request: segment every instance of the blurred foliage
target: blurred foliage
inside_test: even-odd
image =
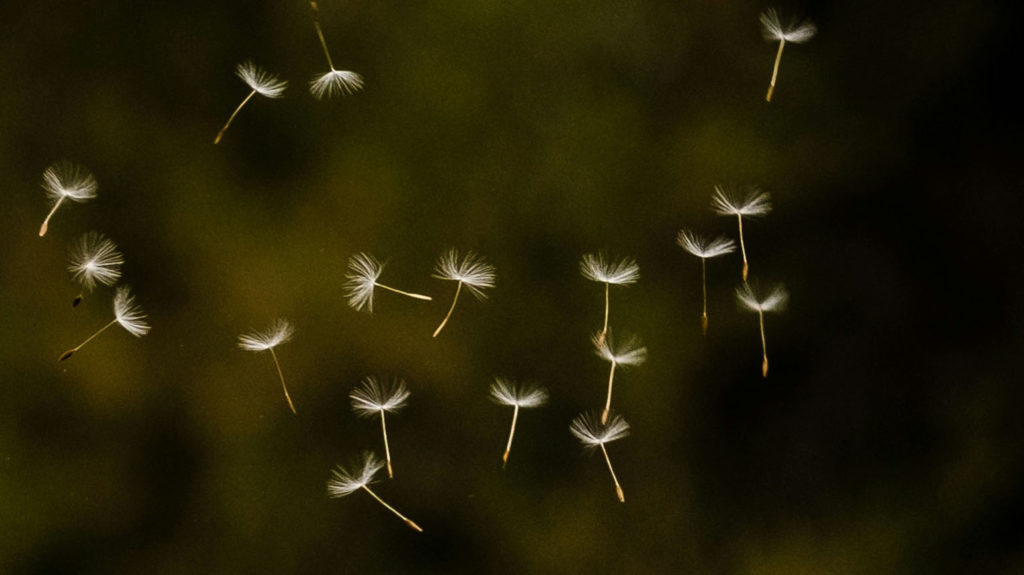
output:
[[[364,74],[367,88],[352,97],[316,102],[305,87],[327,68],[305,2],[184,2],[169,3],[40,1],[0,5],[0,183],[7,199],[0,213],[0,362],[0,570],[6,573],[383,572],[1013,573],[1024,570],[1020,389],[1013,377],[1022,340],[1019,142],[1020,110],[1005,87],[1007,62],[1016,51],[1013,8],[992,2],[785,4],[818,23],[819,37],[785,52],[773,103],[763,102],[775,49],[760,38],[756,2],[321,1],[323,29],[337,66]],[[784,280],[793,296],[789,312],[767,317],[772,373],[762,381],[756,317],[735,308],[738,257],[709,262],[710,333],[700,337],[699,263],[673,244],[679,227],[733,235],[735,223],[707,209],[714,183],[759,184],[773,195],[775,212],[745,227],[753,277],[766,284]],[[598,250],[639,260],[641,282],[612,292],[612,326],[644,336],[650,361],[617,377],[615,405],[633,425],[633,436],[608,446],[628,500],[619,505],[600,455],[585,456],[567,430],[572,416],[603,403],[607,366],[592,354],[588,335],[601,324],[602,289],[577,273],[580,255]],[[346,394],[367,374],[402,375],[412,391],[409,407],[389,423],[396,473],[376,490],[426,529],[417,535],[362,494],[329,501],[324,488],[332,466],[380,443],[379,428],[352,415]],[[64,364],[56,356],[111,318],[109,289],[98,289],[76,310],[64,256],[71,240],[91,229],[116,239],[128,261],[123,272],[154,327],[142,340],[112,329]],[[476,250],[497,267],[498,285],[485,303],[466,298],[439,339],[430,339],[455,287],[429,277],[435,258],[450,247]],[[382,293],[372,316],[349,310],[342,294],[346,259],[359,250],[387,259],[386,280],[435,297],[430,305]],[[35,236],[47,205],[38,181],[47,164],[65,157],[86,165],[101,183],[97,200],[60,209],[46,238]],[[540,381],[553,392],[549,406],[522,414],[508,470],[499,467],[510,414],[486,398],[494,375]],[[295,340],[277,350],[299,415],[288,412],[269,358],[237,349],[237,335],[285,316],[298,327]],[[216,147],[211,139],[247,91],[232,69],[249,58],[291,82],[283,100],[253,99]]]

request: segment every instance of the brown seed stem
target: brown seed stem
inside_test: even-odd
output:
[[[617,496],[620,502],[625,502],[624,492],[617,478],[605,447],[601,442],[600,446],[615,485]]]
[[[93,339],[118,322],[116,318],[94,333],[77,346],[66,351],[60,356],[58,361],[63,361],[70,358],[73,354],[83,347]]]
[[[766,96],[766,101],[770,103],[775,86],[780,63],[785,43],[785,38],[781,38],[780,41],[779,47],[774,65],[774,67],[769,89]]]
[[[609,377],[607,397],[605,407],[602,413],[601,423],[606,424],[610,411],[613,381],[616,365],[617,365],[614,359],[611,363],[611,367]]]
[[[435,339],[445,326],[452,314],[455,308],[461,290],[462,284],[461,279],[458,283],[457,290],[453,299],[453,301],[449,310],[445,317],[433,334],[433,336]]]
[[[394,478],[393,472],[388,440],[387,435],[385,419],[385,413],[383,409],[380,410],[383,439],[385,448],[388,477],[392,479]]]
[[[62,195],[57,201],[53,207],[44,220],[40,228],[39,234],[40,238],[46,235],[48,228],[48,223],[51,218],[64,200],[66,196]]]
[[[253,90],[241,103],[235,110],[229,118],[224,126],[218,133],[214,141],[215,146],[219,142],[228,128],[238,113],[245,105],[258,91]]]
[[[514,411],[511,428],[506,447],[506,449],[503,455],[503,469],[506,467],[510,451],[512,444],[516,426],[519,409],[519,405],[518,404],[514,406]]]
[[[322,46],[331,71],[335,71],[333,64],[320,24],[318,7],[316,2],[310,2],[313,13],[314,23],[320,42]]]
[[[286,400],[293,414],[297,414],[286,386],[284,376],[273,348],[269,348],[280,379]]]
[[[768,368],[768,360],[766,350],[766,342],[764,324],[764,315],[763,311],[759,311],[759,317],[760,331],[762,346],[763,357],[762,368],[762,374],[763,378],[767,378]]]
[[[365,485],[361,487],[377,500],[381,504],[400,518],[411,528],[419,532],[423,532],[423,529],[410,519],[401,514],[399,511],[384,501],[375,493]]]
[[[743,261],[742,274],[742,280],[746,283],[748,274],[748,265],[747,256],[745,250],[745,246],[743,233],[742,218],[742,214],[737,214],[738,220],[739,236]]]
[[[702,279],[703,310],[701,319],[702,335],[706,336],[706,334],[708,327],[707,302],[706,273],[706,258],[701,257]]]
[[[374,285],[377,287],[402,295],[421,300],[428,301],[432,301],[432,297],[419,294],[412,293],[400,290],[375,282]]]

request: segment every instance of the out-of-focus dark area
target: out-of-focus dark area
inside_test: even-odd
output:
[[[589,1],[319,2],[323,28],[336,65],[365,76],[363,92],[316,102],[308,80],[328,69],[306,2],[6,2],[0,6],[0,557],[2,573],[363,572],[1024,573],[1024,389],[1019,382],[1022,333],[1020,107],[1010,83],[1019,68],[1019,11],[997,2],[779,4],[780,14],[803,14],[819,26],[814,41],[786,46],[772,103],[763,101],[777,47],[760,36],[760,2]],[[607,446],[627,499],[619,504],[601,453],[586,454],[567,429],[574,415],[604,403],[608,364],[594,355],[589,338],[603,320],[603,289],[579,274],[580,256],[597,251],[637,258],[641,280],[611,292],[611,325],[644,338],[648,363],[617,373],[614,406],[633,425],[632,436]],[[674,244],[680,227],[736,237],[736,221],[709,211],[714,184],[758,184],[773,197],[774,212],[743,226],[753,281],[764,287],[784,281],[792,297],[787,312],[766,316],[771,373],[762,380],[757,316],[736,307],[741,260],[734,254],[708,262],[710,331],[700,336],[700,262]],[[425,528],[416,534],[363,493],[328,500],[325,487],[331,468],[381,444],[379,424],[353,415],[347,395],[363,376],[401,375],[412,391],[408,407],[388,422],[396,478],[381,473],[375,492]],[[99,287],[77,308],[65,258],[73,239],[92,229],[115,239],[127,259],[123,273],[154,328],[142,339],[114,327],[64,363],[56,358],[112,318],[112,289]],[[478,252],[497,268],[497,286],[484,302],[463,298],[442,335],[431,339],[456,287],[430,277],[435,259],[450,246]],[[434,296],[429,304],[379,292],[373,316],[348,308],[342,291],[347,257],[362,250],[388,261],[381,282]],[[62,158],[83,164],[100,182],[96,200],[61,207],[43,239],[36,234],[49,205],[40,186],[43,169]],[[487,399],[494,375],[541,382],[552,394],[547,407],[521,412],[508,469],[499,464],[512,412]],[[297,336],[277,350],[298,414],[287,410],[270,356],[239,350],[236,337],[282,316],[292,321]],[[212,139],[248,90],[233,72],[247,58],[290,82],[283,99],[253,98],[216,147]]]

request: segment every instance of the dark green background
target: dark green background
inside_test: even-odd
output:
[[[773,103],[763,102],[776,47],[759,36],[760,2],[545,1],[321,2],[324,30],[337,65],[364,74],[367,88],[353,97],[317,102],[307,92],[308,79],[327,69],[305,2],[185,2],[5,2],[0,9],[0,394],[0,570],[6,573],[365,572],[1019,573],[1024,569],[1021,344],[1020,111],[1009,83],[1019,75],[1019,15],[995,2],[785,4],[819,24],[818,38],[786,49]],[[767,317],[772,373],[762,381],[756,316],[736,309],[737,256],[711,262],[711,331],[699,336],[699,262],[673,244],[680,226],[733,235],[735,222],[707,209],[715,183],[759,184],[772,195],[776,211],[745,228],[753,275],[763,286],[785,281],[793,297],[788,313]],[[587,340],[601,320],[602,289],[577,273],[581,254],[601,250],[638,259],[642,281],[612,294],[612,326],[644,337],[650,361],[617,377],[616,406],[633,425],[633,435],[608,447],[628,500],[619,505],[601,457],[584,455],[567,428],[575,414],[603,403],[607,370]],[[426,529],[417,535],[363,494],[329,501],[324,486],[333,465],[380,446],[379,427],[352,415],[346,394],[367,374],[395,374],[409,380],[411,403],[390,425],[397,478],[380,482],[378,492]],[[110,319],[110,289],[99,289],[76,311],[68,304],[77,291],[64,267],[68,244],[89,229],[110,235],[126,254],[125,276],[154,327],[142,340],[113,329],[61,365],[56,356]],[[449,247],[476,250],[497,267],[497,286],[484,304],[466,298],[441,338],[431,338],[455,286],[429,278],[434,259]],[[358,250],[390,260],[382,280],[436,296],[432,305],[382,294],[372,317],[347,308],[341,290],[347,257]],[[45,239],[36,234],[48,206],[39,183],[46,166],[65,157],[89,167],[101,184],[97,200],[60,208]],[[487,386],[494,375],[537,380],[552,390],[548,407],[523,413],[508,470],[499,467],[511,411],[488,402]],[[237,349],[238,334],[289,317],[298,335],[278,351],[299,414],[287,411],[269,357]],[[249,58],[291,82],[283,100],[252,100],[217,147],[211,139],[247,91],[232,69]]]

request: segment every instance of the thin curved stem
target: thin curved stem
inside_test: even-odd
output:
[[[706,258],[701,257],[702,279],[703,308],[701,321],[702,331],[702,335],[706,336],[709,321],[707,311],[707,299],[706,276]]]
[[[238,113],[257,92],[254,89],[241,103],[235,110],[229,118],[224,126],[218,133],[214,141],[215,145],[219,143],[226,131]]]
[[[310,2],[314,17],[314,24],[321,44],[325,53],[326,58],[332,71],[335,71],[333,64],[320,24],[318,7],[316,2]]]
[[[433,334],[433,337],[437,337],[444,327],[449,320],[455,308],[461,290],[462,284],[461,279],[458,283],[457,289],[450,308],[447,314],[441,323],[438,327]]]
[[[748,274],[748,265],[747,256],[745,250],[745,246],[743,233],[742,218],[742,214],[737,214],[738,220],[739,236],[743,261],[742,274],[742,280],[746,283]]]
[[[378,283],[374,282],[375,286],[395,293],[416,299],[427,301],[432,301],[432,297],[424,295],[412,293],[400,290]]]
[[[419,532],[423,532],[423,529],[410,519],[401,514],[399,511],[384,501],[375,493],[366,486],[361,487],[381,504],[400,518],[410,527]]]
[[[509,437],[507,443],[506,449],[503,456],[503,464],[503,470],[507,464],[508,459],[514,436],[517,420],[519,409],[519,405],[514,405],[514,412]]]
[[[286,386],[284,376],[273,348],[269,348],[276,368],[281,382],[284,393],[284,395],[293,414],[297,414]]]
[[[54,214],[62,203],[66,197],[62,195],[57,201],[42,223],[39,232],[39,237],[44,237],[48,230],[48,223]]]
[[[622,488],[617,478],[605,447],[601,442],[600,446],[615,486],[617,495],[620,502],[625,502],[624,493]]]
[[[76,352],[92,340],[112,326],[118,322],[116,318],[94,333],[77,346],[66,351],[60,356],[58,361],[63,361],[68,359]]]
[[[759,311],[760,332],[762,345],[763,358],[762,367],[762,374],[763,378],[767,378],[768,368],[768,360],[766,350],[766,342],[764,324],[764,312]]]
[[[387,470],[389,478],[394,479],[390,453],[385,420],[385,413],[382,408],[380,411],[383,438],[386,456]]]
[[[605,407],[602,413],[601,423],[605,424],[609,416],[612,394],[613,379],[616,367],[616,361],[611,363],[608,386],[607,398]]]
[[[775,86],[780,63],[785,43],[785,38],[781,38],[780,42],[769,88],[766,97],[766,101],[770,103]]]

